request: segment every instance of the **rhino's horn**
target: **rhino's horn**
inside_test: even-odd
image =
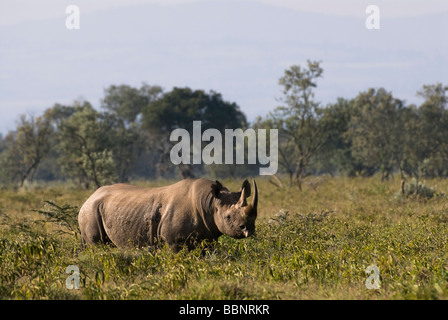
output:
[[[258,199],[258,191],[257,186],[255,180],[253,180],[254,188],[254,192],[252,202],[251,204],[252,208],[256,210],[257,209]]]
[[[246,200],[247,196],[244,188],[241,192],[241,194],[240,198],[237,203],[238,206],[241,207],[245,207],[247,206],[247,202]]]
[[[243,207],[247,206],[247,203],[246,198],[250,196],[251,192],[250,188],[250,184],[246,179],[243,183],[241,190],[241,194],[240,199],[239,199],[237,204],[241,207]]]
[[[245,214],[249,216],[256,216],[257,214],[258,195],[258,191],[257,186],[255,180],[253,180],[254,188],[254,192],[251,204],[249,205],[245,208]]]

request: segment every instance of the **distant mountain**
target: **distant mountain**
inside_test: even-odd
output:
[[[370,87],[384,87],[397,97],[412,102],[418,101],[414,94],[424,84],[448,81],[448,17],[447,13],[410,18],[381,19],[381,30],[366,30],[364,23],[366,15],[361,11],[359,18],[352,18],[306,13],[252,2],[215,1],[169,6],[142,5],[83,14],[81,8],[81,29],[69,31],[65,27],[65,17],[0,27],[0,134],[12,129],[19,113],[29,112],[37,114],[57,102],[68,103],[81,96],[98,106],[105,87],[114,84],[128,84],[138,86],[143,82],[160,85],[169,90],[174,86],[219,91],[225,99],[238,103],[251,120],[257,115],[264,115],[278,105],[276,98],[282,96],[277,81],[291,64],[305,64],[307,59],[322,61],[325,77],[318,82],[315,97],[325,104],[335,101],[338,96],[349,98]]]

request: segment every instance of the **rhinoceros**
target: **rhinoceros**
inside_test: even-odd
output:
[[[78,219],[83,245],[91,245],[99,243],[111,243],[118,247],[139,247],[150,246],[160,243],[165,243],[177,252],[184,246],[192,250],[201,240],[215,241],[223,234],[239,239],[248,237],[254,233],[257,214],[258,192],[255,180],[253,180],[254,192],[251,203],[247,204],[247,199],[251,194],[251,187],[249,182],[245,179],[239,192],[231,192],[218,181],[214,181],[202,179],[186,179],[169,186],[157,188],[145,188],[124,184],[116,184],[99,188],[92,194],[80,209]]]

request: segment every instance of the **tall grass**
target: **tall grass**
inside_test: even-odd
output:
[[[91,192],[67,190],[62,186],[17,192],[3,190],[0,196],[0,297],[4,299],[448,299],[448,202],[445,196],[428,199],[398,199],[394,196],[400,188],[400,180],[382,182],[376,178],[337,178],[326,179],[318,188],[305,187],[302,193],[295,188],[277,188],[264,179],[258,179],[260,208],[256,234],[248,239],[235,240],[223,235],[211,249],[201,248],[176,254],[165,248],[119,249],[108,245],[82,249],[71,219],[76,215],[76,207],[80,207]],[[80,271],[80,290],[70,290],[65,287],[66,269],[70,265],[77,265]],[[380,273],[380,289],[366,289],[366,267],[376,264]],[[447,195],[448,182],[443,180],[425,182]],[[231,190],[239,190],[242,181],[227,180],[223,183]],[[142,181],[139,185],[154,185]]]

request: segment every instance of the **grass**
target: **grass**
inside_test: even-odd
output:
[[[17,192],[9,190],[0,190],[0,298],[5,299],[448,299],[448,200],[448,180],[425,181],[439,194],[430,199],[396,198],[401,183],[398,179],[382,182],[377,178],[351,178],[337,177],[323,180],[318,186],[305,187],[301,193],[295,188],[277,188],[261,177],[257,179],[259,190],[259,215],[255,237],[237,241],[223,235],[212,249],[203,253],[200,248],[190,252],[185,251],[175,254],[166,248],[121,249],[105,246],[82,249],[76,227],[72,224],[79,208],[93,191],[80,191],[61,185],[34,188]],[[64,284],[68,276],[65,272],[68,265],[76,265],[80,271],[80,289],[68,290]],[[367,274],[365,270],[369,265],[376,265],[380,273],[380,289],[366,289]],[[232,190],[239,190],[242,181],[225,180],[223,184]],[[138,182],[138,184],[150,186],[168,184],[172,181]]]

